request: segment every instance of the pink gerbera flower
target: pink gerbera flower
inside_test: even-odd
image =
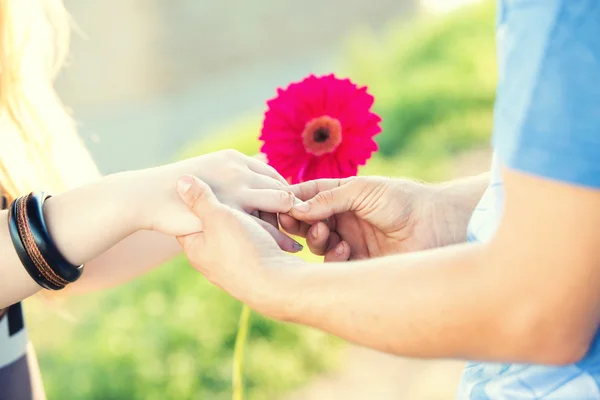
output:
[[[332,74],[320,77],[312,75],[300,82],[292,83],[285,89],[278,89],[276,97],[268,102],[260,138],[264,143],[261,150],[267,157],[269,164],[293,184],[319,178],[339,178],[357,175],[358,166],[365,164],[377,147],[373,137],[381,131],[379,116],[370,111],[375,99],[367,91],[366,87],[358,87],[348,79],[339,79]]]

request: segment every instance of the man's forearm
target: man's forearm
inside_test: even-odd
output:
[[[442,240],[442,245],[461,243],[466,241],[468,223],[473,212],[484,193],[489,183],[490,174],[487,172],[479,175],[450,181],[432,185],[434,190],[429,209],[425,207],[431,214],[430,220],[435,224],[434,229]]]
[[[484,244],[462,244],[430,251],[354,262],[311,265],[298,269],[285,291],[296,294],[281,318],[321,329],[362,345],[403,356],[433,358],[460,358],[497,361],[559,363],[572,354],[563,355],[551,333],[538,332],[538,308],[527,284],[489,265],[489,251]]]
[[[436,185],[443,198],[449,202],[452,206],[471,211],[472,212],[479,202],[482,196],[489,184],[490,178],[490,172],[486,172],[475,176],[457,179],[442,183]]]

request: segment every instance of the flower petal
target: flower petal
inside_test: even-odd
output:
[[[358,165],[364,165],[378,147],[373,137],[381,131],[380,117],[370,111],[375,99],[367,92],[367,87],[358,87],[348,79],[341,79],[331,74],[319,77],[312,75],[299,82],[292,83],[286,89],[277,89],[277,97],[268,101],[260,138],[263,142],[262,151],[266,154],[270,164],[284,176],[294,182],[319,178],[352,176],[357,173]],[[342,140],[332,152],[316,156],[307,153],[302,137],[306,125],[312,120],[324,116],[328,116],[339,121],[342,128]]]

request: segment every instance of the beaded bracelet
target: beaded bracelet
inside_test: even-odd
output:
[[[46,199],[50,197],[40,193],[32,193],[27,196],[17,198],[10,206],[8,219],[11,238],[16,251],[24,267],[29,274],[41,287],[51,290],[62,290],[66,285],[75,281],[80,277],[83,271],[83,265],[75,266],[69,263],[57,249],[48,232],[43,213],[43,205]]]

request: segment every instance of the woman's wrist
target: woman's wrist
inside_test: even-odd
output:
[[[160,196],[156,187],[156,184],[159,179],[151,173],[156,169],[148,169],[124,172],[112,175],[105,178],[110,180],[107,184],[113,192],[115,196],[110,195],[117,204],[114,211],[121,214],[123,218],[123,222],[130,234],[134,233],[141,230],[152,230],[153,218],[159,210],[154,200]]]
[[[105,251],[126,237],[143,228],[144,230],[143,209],[140,205],[135,183],[135,171],[107,176],[91,183],[60,194],[52,197],[45,202],[44,210],[49,232],[61,253],[72,263],[76,265],[83,264]]]

